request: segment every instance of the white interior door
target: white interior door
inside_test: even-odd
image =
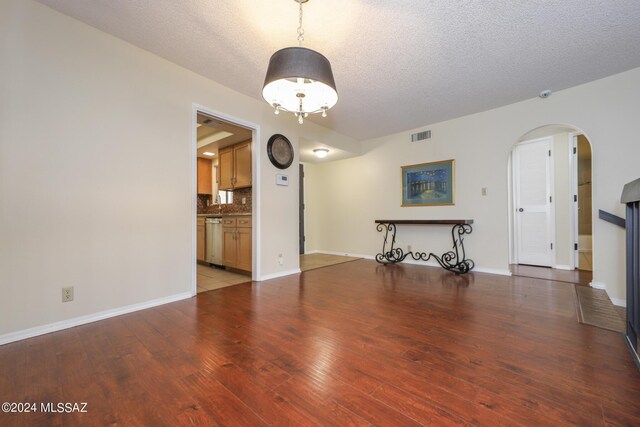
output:
[[[552,137],[522,143],[516,146],[513,157],[514,173],[514,199],[516,231],[515,235],[516,259],[517,263],[544,266],[553,266],[553,245],[552,232],[553,228],[551,210],[551,153]]]

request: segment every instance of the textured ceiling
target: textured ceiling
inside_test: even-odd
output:
[[[304,5],[305,46],[323,53],[331,60],[340,98],[328,118],[314,117],[313,121],[360,140],[394,133],[531,98],[544,89],[559,90],[640,66],[640,1],[634,0],[340,0],[312,0]],[[297,2],[288,0],[38,0],[44,4],[236,90],[260,100],[263,80],[270,55],[279,48],[296,45]]]

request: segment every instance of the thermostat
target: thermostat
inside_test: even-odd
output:
[[[289,175],[277,174],[276,177],[276,184],[279,185],[283,186],[287,186],[289,185],[288,176]]]

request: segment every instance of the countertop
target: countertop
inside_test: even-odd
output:
[[[209,213],[207,214],[197,214],[197,217],[222,217],[243,216],[250,216],[253,214],[251,213],[225,213],[219,214],[213,213]]]

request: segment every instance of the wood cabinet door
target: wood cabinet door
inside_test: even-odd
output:
[[[204,218],[198,218],[197,223],[197,260],[201,261],[205,261],[205,254],[206,234],[206,230],[204,222]]]
[[[213,178],[212,173],[212,161],[209,159],[197,158],[197,193],[211,195],[212,193],[212,182]]]
[[[236,268],[247,271],[252,271],[252,228],[237,228],[237,261]]]
[[[219,174],[219,190],[233,190],[234,164],[234,153],[233,148],[227,146],[227,148],[219,150],[218,168]]]
[[[234,158],[235,175],[234,188],[252,187],[252,176],[251,153],[251,141],[247,141],[233,146]]]
[[[226,267],[236,268],[237,260],[237,254],[236,227],[222,227],[222,236],[223,242],[222,247],[223,265]]]

